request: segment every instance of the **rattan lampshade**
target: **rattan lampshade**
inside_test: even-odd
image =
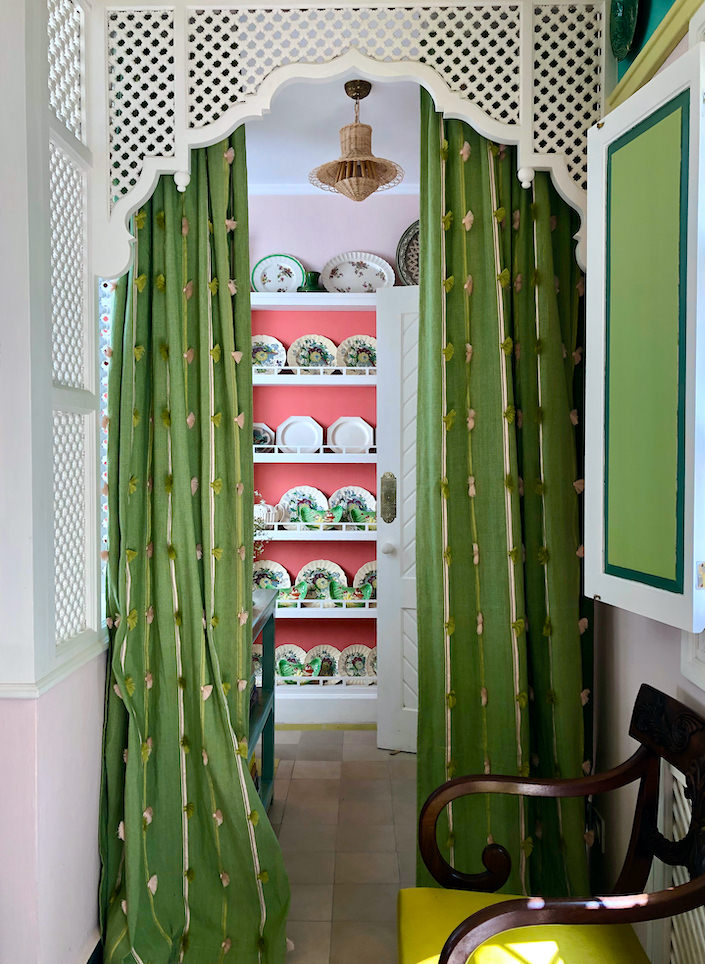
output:
[[[372,152],[371,140],[372,136],[372,126],[359,122],[359,99],[367,95],[371,86],[362,80],[346,83],[346,92],[355,99],[355,122],[340,129],[341,157],[315,168],[309,175],[310,182],[321,189],[340,193],[354,201],[362,201],[376,191],[389,189],[400,183],[404,175],[402,168],[391,160],[376,157]]]

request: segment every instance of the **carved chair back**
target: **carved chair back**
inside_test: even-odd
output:
[[[654,857],[671,866],[683,866],[693,879],[705,873],[705,719],[683,704],[647,684],[642,684],[636,700],[628,733],[643,746],[638,753],[642,756],[643,766],[630,842],[624,864],[615,888],[616,893],[637,892],[644,889]],[[661,759],[682,773],[685,779],[685,794],[692,807],[691,822],[686,835],[678,841],[667,840],[660,832],[657,825]]]

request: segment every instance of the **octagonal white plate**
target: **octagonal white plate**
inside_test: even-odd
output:
[[[374,430],[372,426],[359,416],[343,416],[335,421],[327,430],[327,446],[334,453],[357,454],[368,453],[374,444]]]
[[[276,436],[277,448],[284,453],[314,453],[321,450],[323,443],[323,429],[311,416],[291,416],[277,427]]]

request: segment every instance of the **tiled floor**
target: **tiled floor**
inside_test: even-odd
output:
[[[295,951],[287,955],[287,964],[350,964],[368,960],[377,964],[396,964],[396,895],[400,886],[414,886],[416,763],[415,755],[377,750],[375,730],[279,730],[276,735],[276,756],[279,760],[270,817],[279,836],[291,885],[291,909],[287,933],[295,944]]]

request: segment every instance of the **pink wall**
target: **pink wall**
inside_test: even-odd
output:
[[[0,964],[85,964],[98,941],[97,899],[98,877],[98,811],[105,670],[105,658],[101,656],[88,662],[37,699],[0,699],[0,901]]]
[[[322,193],[318,195],[285,196],[255,195],[249,197],[249,221],[251,265],[269,253],[283,253],[292,255],[300,260],[306,269],[320,271],[327,261],[341,252],[358,250],[379,255],[396,269],[396,250],[399,239],[408,226],[419,217],[419,199],[417,195],[391,194],[375,194],[359,204],[337,194]]]

